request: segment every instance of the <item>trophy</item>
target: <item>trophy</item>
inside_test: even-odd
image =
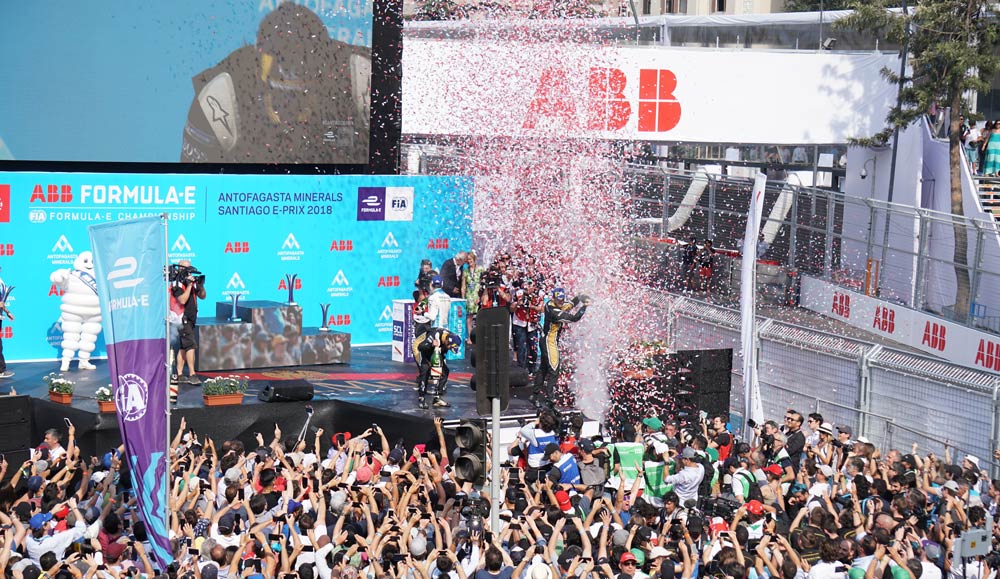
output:
[[[294,300],[294,285],[297,278],[297,274],[286,274],[285,277],[287,283],[288,293],[288,305],[293,306],[297,305]]]
[[[328,320],[328,312],[331,304],[320,304],[322,313],[322,320],[319,329],[320,332],[328,332],[329,328],[327,324]]]
[[[242,321],[240,317],[238,317],[237,312],[238,303],[240,295],[236,293],[231,294],[232,302],[231,316],[226,320],[229,322],[240,322]]]

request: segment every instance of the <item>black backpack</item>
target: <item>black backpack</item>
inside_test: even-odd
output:
[[[749,489],[744,501],[748,502],[752,500],[763,502],[763,496],[761,492],[760,487],[755,477],[750,473],[742,472],[737,474],[746,481],[747,481]]]
[[[712,483],[714,476],[715,470],[710,460],[706,455],[699,453],[698,455],[700,464],[704,467],[704,476],[699,486],[698,492],[700,497],[710,496],[712,493]]]

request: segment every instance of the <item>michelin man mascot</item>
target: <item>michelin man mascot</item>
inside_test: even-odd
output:
[[[73,269],[58,269],[50,275],[50,280],[64,291],[60,308],[63,334],[61,371],[67,371],[74,356],[79,355],[79,369],[90,370],[97,369],[89,360],[101,328],[101,311],[94,274],[93,257],[91,251],[84,251],[75,259]]]

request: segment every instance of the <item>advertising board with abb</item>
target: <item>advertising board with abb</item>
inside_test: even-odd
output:
[[[802,280],[801,305],[816,312],[905,345],[936,355],[956,364],[980,370],[1000,373],[1000,337],[973,329],[924,312],[918,311],[846,289],[825,281],[806,276]]]

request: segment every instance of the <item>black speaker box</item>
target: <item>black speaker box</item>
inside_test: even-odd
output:
[[[272,382],[266,385],[257,396],[261,401],[268,402],[303,402],[312,400],[314,393],[314,389],[312,384],[304,380],[289,380],[278,382]]]
[[[21,451],[34,445],[32,439],[33,424],[31,408],[30,397],[25,395],[3,397],[0,406],[0,453],[6,453],[17,450]]]

